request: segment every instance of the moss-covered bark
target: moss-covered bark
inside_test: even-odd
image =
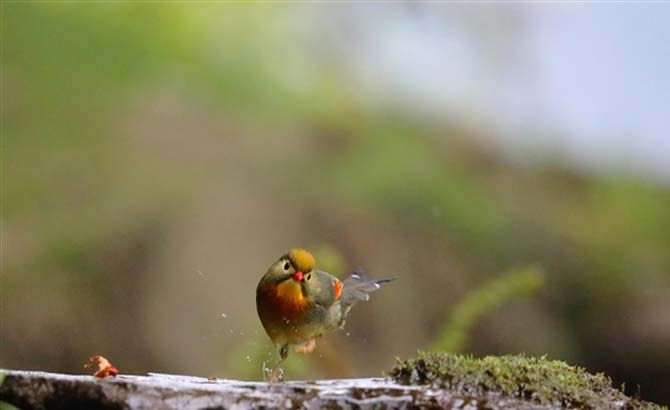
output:
[[[281,383],[251,382],[158,374],[143,376],[122,375],[100,379],[90,376],[18,371],[3,371],[5,376],[0,389],[0,402],[7,402],[23,410],[38,409],[177,409],[181,410],[214,409],[475,409],[502,410],[542,410],[572,408],[581,409],[662,409],[657,405],[630,398],[611,386],[611,382],[605,375],[592,375],[581,369],[556,361],[520,356],[488,357],[480,359],[456,355],[426,353],[400,363],[392,370],[390,378],[307,381],[292,381]]]
[[[419,353],[418,357],[400,363],[391,371],[391,377],[399,383],[409,385],[429,385],[462,394],[480,396],[492,393],[525,400],[548,406],[564,408],[595,409],[661,409],[661,406],[628,397],[621,391],[613,388],[611,380],[603,374],[591,374],[578,367],[571,366],[561,361],[549,360],[544,357],[538,358],[519,355],[515,356],[490,356],[482,358],[442,353]]]

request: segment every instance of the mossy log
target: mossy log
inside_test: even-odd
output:
[[[184,410],[207,409],[344,409],[463,408],[518,409],[539,410],[547,407],[515,399],[504,399],[493,395],[473,396],[453,393],[443,389],[432,389],[425,386],[404,386],[382,378],[315,381],[292,381],[280,383],[249,382],[160,374],[150,374],[146,376],[121,375],[113,378],[97,379],[91,376],[68,375],[40,372],[6,371],[4,383],[0,388],[0,399],[23,410],[36,409],[179,409]]]
[[[575,408],[586,409],[662,409],[657,405],[630,398],[614,388],[605,376],[593,375],[564,363],[518,356],[475,359],[463,356],[422,354],[418,357],[398,364],[387,378],[351,379],[311,381],[291,381],[279,383],[253,382],[161,374],[151,374],[144,376],[122,375],[100,379],[91,376],[58,374],[41,372],[5,370],[0,392],[0,401],[11,404],[22,410],[37,409],[245,409],[412,409],[416,408],[439,409],[502,409],[537,410]]]

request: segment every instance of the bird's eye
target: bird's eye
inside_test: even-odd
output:
[[[309,280],[311,279],[311,273],[307,275],[306,279]]]
[[[286,271],[288,270],[290,266],[288,262],[287,261],[284,265],[283,269]]]

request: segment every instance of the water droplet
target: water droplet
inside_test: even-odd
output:
[[[246,360],[249,362],[251,362],[251,358],[248,354],[246,357]]]
[[[225,319],[226,317],[227,319],[227,315],[225,313],[221,313],[221,317]]]
[[[348,332],[347,331],[346,336],[350,336],[350,333]]]

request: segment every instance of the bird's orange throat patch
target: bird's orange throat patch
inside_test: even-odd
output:
[[[276,291],[278,298],[298,304],[304,301],[304,299],[300,282],[292,279],[289,279],[282,282],[277,286]]]
[[[293,279],[287,279],[271,289],[263,289],[266,297],[273,307],[276,313],[287,318],[294,318],[303,312],[307,307],[307,302],[302,292],[301,284]]]

